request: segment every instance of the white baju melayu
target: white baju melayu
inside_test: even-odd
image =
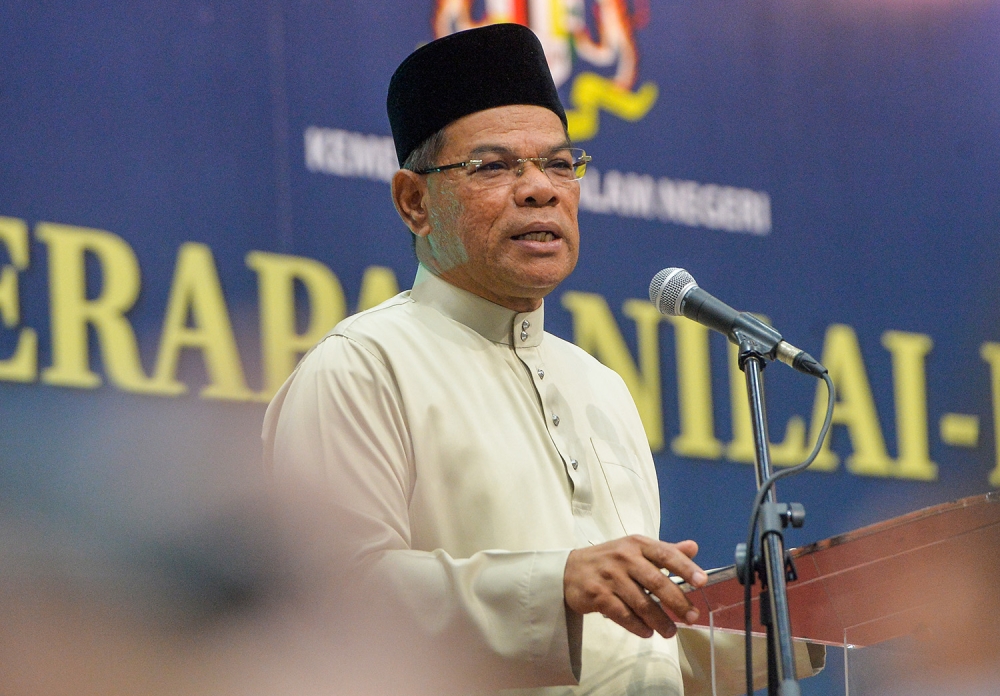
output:
[[[455,668],[454,683],[461,689],[533,688],[537,694],[681,694],[683,689],[677,639],[640,639],[599,614],[582,617],[564,607],[562,578],[569,550],[637,533],[658,538],[660,509],[654,464],[636,408],[621,378],[578,347],[544,331],[544,308],[520,314],[452,286],[421,266],[412,290],[344,321],[307,354],[268,407],[263,434],[265,455],[278,475],[295,472],[324,482],[364,525],[354,544],[365,586],[392,608],[387,612],[428,642],[440,641]]]

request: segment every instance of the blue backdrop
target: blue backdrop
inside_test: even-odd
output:
[[[307,340],[343,315],[409,286],[416,268],[406,230],[392,208],[387,180],[396,166],[383,104],[392,69],[415,47],[443,34],[484,21],[524,21],[542,38],[577,140],[595,159],[583,189],[581,263],[546,303],[550,330],[581,345],[624,374],[643,412],[660,476],[664,539],[696,538],[706,566],[726,565],[744,528],[754,485],[732,391],[727,343],[642,312],[649,277],[664,266],[684,266],[707,289],[736,307],[767,315],[789,340],[828,362],[842,393],[826,464],[780,486],[779,498],[804,502],[809,519],[788,541],[795,546],[925,506],[1000,487],[996,426],[1000,408],[1000,332],[997,164],[1000,159],[1000,3],[993,0],[776,0],[687,2],[635,0],[348,2],[308,0],[32,3],[15,1],[0,6],[0,265],[0,485],[8,499],[82,520],[145,506],[134,497],[165,470],[224,480],[259,466],[259,428],[267,398]],[[789,464],[812,435],[817,384],[777,365],[766,372],[771,437]],[[266,346],[276,331],[287,340]]]

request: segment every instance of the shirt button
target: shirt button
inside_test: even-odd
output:
[[[522,323],[521,329],[526,331],[530,326],[530,322],[528,320],[524,320]]]
[[[538,367],[537,372],[539,379],[544,379],[545,373],[543,369]]]
[[[554,426],[558,426],[560,421],[558,414],[553,414],[552,417],[552,421]]]
[[[528,335],[526,331],[522,331],[520,335],[520,337],[522,341],[526,341],[528,337]]]
[[[573,470],[577,470],[579,465],[577,460],[573,459],[571,459],[570,463],[573,469]]]

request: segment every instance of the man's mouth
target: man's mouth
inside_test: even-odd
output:
[[[558,238],[556,235],[548,231],[536,231],[514,236],[513,239],[518,240],[542,242],[548,242],[553,241]]]

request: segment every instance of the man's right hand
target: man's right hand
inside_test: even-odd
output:
[[[679,576],[696,588],[707,583],[707,574],[691,560],[697,554],[698,546],[694,541],[688,540],[673,544],[638,535],[633,535],[599,545],[572,550],[568,557],[564,574],[564,596],[567,607],[580,614],[599,612],[636,635],[647,638],[655,631],[667,639],[676,633],[676,623],[663,609],[668,610],[677,619],[689,624],[698,619],[698,612],[679,588],[660,569],[665,569]]]

